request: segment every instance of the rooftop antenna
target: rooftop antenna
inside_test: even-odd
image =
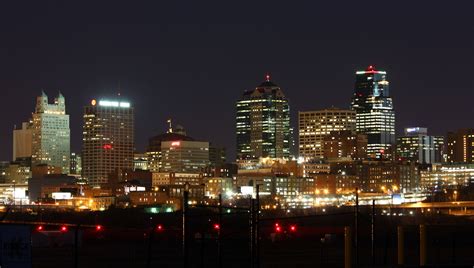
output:
[[[121,89],[121,84],[119,79],[118,84],[118,94],[117,94],[119,98],[121,95],[120,91]]]
[[[168,119],[167,122],[169,125],[168,133],[172,133],[173,132],[172,125],[172,120],[170,119]]]

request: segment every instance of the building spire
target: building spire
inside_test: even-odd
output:
[[[265,77],[265,81],[268,82],[269,82],[271,77],[270,74],[271,73],[266,73]]]

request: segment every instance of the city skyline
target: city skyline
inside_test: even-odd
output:
[[[192,136],[205,140],[211,140],[230,149],[235,147],[233,116],[235,112],[233,105],[243,92],[261,81],[262,75],[269,72],[283,89],[290,101],[293,123],[298,110],[322,109],[332,106],[348,108],[353,90],[353,72],[372,64],[389,73],[394,101],[397,111],[397,130],[399,134],[405,126],[426,126],[436,136],[471,124],[469,99],[473,98],[472,81],[468,78],[472,70],[472,36],[464,33],[473,32],[469,12],[471,3],[449,6],[430,2],[429,13],[423,3],[412,3],[408,10],[402,5],[381,4],[377,6],[360,6],[350,2],[342,11],[333,3],[300,3],[289,8],[281,2],[231,5],[227,6],[189,3],[146,4],[130,7],[119,2],[112,6],[102,4],[69,7],[35,4],[27,11],[17,4],[11,2],[4,8],[10,11],[2,17],[5,42],[0,45],[2,57],[0,86],[4,100],[11,100],[0,108],[1,114],[13,114],[3,120],[0,126],[0,158],[6,160],[11,154],[11,129],[29,117],[35,98],[43,87],[48,94],[56,94],[59,89],[68,98],[68,112],[71,116],[72,151],[79,151],[81,144],[81,107],[93,97],[104,96],[115,96],[119,91],[133,102],[137,110],[137,118],[153,118],[153,123],[137,121],[136,132],[137,150],[144,150],[148,138],[166,130],[166,120],[171,117],[178,123],[186,127]],[[262,9],[286,19],[269,21],[259,19]],[[216,131],[211,128],[217,121],[222,126]],[[338,10],[337,16],[332,16],[328,10]],[[366,12],[373,15],[361,17]],[[404,13],[403,20],[397,18]],[[200,120],[194,120],[196,114]]]

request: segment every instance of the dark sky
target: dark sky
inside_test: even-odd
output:
[[[471,1],[217,1],[73,1],[9,1],[0,6],[0,95],[2,99],[0,130],[0,159],[11,159],[12,126],[26,120],[34,108],[35,98],[43,88],[52,98],[60,89],[66,98],[68,112],[71,116],[72,151],[80,151],[82,106],[98,96],[115,96],[119,89],[136,107],[136,142],[138,150],[143,150],[148,138],[166,130],[166,119],[170,117],[185,127],[191,136],[227,146],[230,156],[234,157],[234,104],[244,90],[252,88],[261,82],[266,72],[270,72],[274,82],[280,85],[289,99],[294,115],[299,110],[318,109],[331,106],[348,107],[352,93],[355,71],[372,64],[388,72],[397,118],[397,129],[416,125],[429,127],[432,134],[443,134],[447,131],[463,127],[473,127],[474,67],[474,5]]]

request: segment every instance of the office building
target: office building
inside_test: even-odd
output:
[[[183,128],[179,126],[178,131],[170,126],[169,130],[165,133],[153,137],[149,139],[149,143],[146,154],[148,158],[148,169],[152,172],[171,172],[194,173],[203,173],[210,163],[209,146],[209,142],[203,141],[198,141],[187,135]]]
[[[343,130],[341,131],[333,131],[326,135],[323,142],[324,159],[331,161],[358,160],[362,160],[366,158],[367,154],[367,136],[364,134],[358,134],[352,131],[348,130]]]
[[[406,161],[412,161],[416,163],[427,164],[438,163],[442,162],[443,151],[444,141],[444,137],[440,136],[429,136],[427,133],[427,128],[417,127],[413,127],[409,128],[405,128],[404,136],[397,138],[397,156],[399,160]]]
[[[108,182],[108,175],[117,169],[133,169],[134,143],[134,109],[129,102],[122,100],[92,100],[90,105],[85,106],[83,118],[84,122],[83,129],[82,166],[82,173],[84,178],[88,180],[90,185],[97,186]]]
[[[448,132],[446,140],[446,151],[447,157],[446,161],[449,163],[474,163],[474,129],[460,129],[455,132]]]
[[[341,131],[346,130],[351,131],[355,131],[355,112],[350,110],[344,110],[336,108],[314,111],[304,111],[298,113],[299,121],[299,157],[302,157],[305,161],[318,160],[324,158],[324,138],[333,131]]]
[[[41,96],[37,97],[36,107],[35,111],[32,115],[32,165],[46,164],[53,166],[60,167],[64,173],[69,173],[70,141],[69,115],[66,114],[66,108],[65,99],[61,93],[54,99],[54,103],[50,104],[47,96],[43,91]],[[25,133],[25,137],[29,136]]]
[[[81,175],[82,173],[82,159],[80,155],[73,152],[72,151],[70,158],[70,174]]]
[[[267,74],[265,81],[254,89],[245,91],[241,99],[236,104],[236,124],[237,146],[237,160],[257,160],[260,158],[283,158],[288,159],[290,156],[290,119],[289,104],[281,88],[272,82]]]
[[[350,108],[356,112],[356,129],[358,133],[367,135],[368,142],[367,149],[368,157],[372,159],[392,159],[394,154],[395,134],[395,114],[392,101],[389,92],[389,83],[387,79],[387,75],[385,71],[378,71],[373,66],[369,66],[365,71],[357,71],[354,92]]]
[[[33,121],[23,122],[20,129],[15,128],[13,131],[13,156],[12,160],[14,161],[18,158],[24,158],[26,157],[31,158],[32,154],[32,150],[33,128]]]

